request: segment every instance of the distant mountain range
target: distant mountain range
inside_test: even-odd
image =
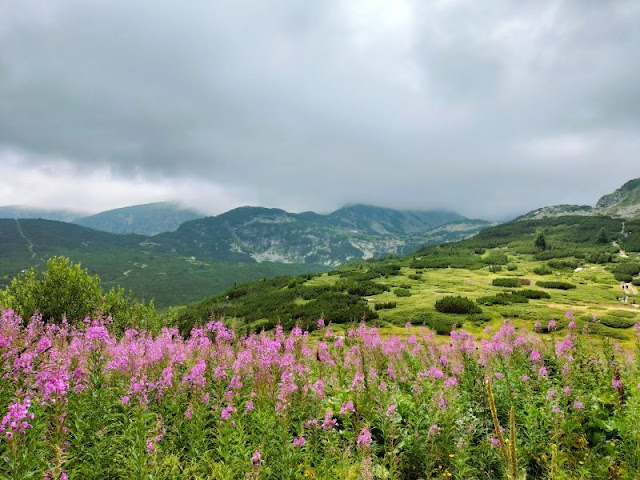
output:
[[[73,223],[98,230],[119,234],[126,234],[133,233],[147,235],[155,235],[159,233],[176,230],[180,224],[193,219],[201,218],[203,214],[195,210],[182,207],[178,203],[164,202],[157,202],[148,204],[125,207],[106,211],[90,216],[74,219]]]
[[[537,209],[517,218],[517,220],[531,220],[556,217],[570,215],[580,215],[591,216],[600,215],[630,219],[640,218],[640,177],[629,181],[612,193],[605,195],[598,200],[595,207],[584,205],[562,205],[550,206]]]
[[[286,263],[304,263],[334,266],[350,260],[378,257],[390,254],[404,254],[426,244],[434,244],[466,238],[491,224],[482,220],[470,220],[454,212],[438,211],[401,211],[363,205],[353,205],[338,210],[328,215],[323,215],[312,212],[290,213],[283,210],[258,207],[241,207],[220,215],[185,222],[174,232],[165,233],[152,237],[146,245],[157,251],[168,251],[181,255],[229,261],[256,262],[268,261]]]
[[[162,232],[173,231],[183,222],[203,217],[203,214],[193,209],[185,208],[174,202],[158,202],[146,204],[131,206],[104,211],[93,215],[87,216],[81,212],[65,210],[51,210],[18,205],[0,207],[0,218],[21,219],[36,218],[69,222],[106,232],[120,234],[131,234],[154,235]]]
[[[154,231],[161,227],[171,229],[181,215],[187,217],[195,213],[170,204],[151,204],[109,211],[87,218],[75,219],[73,223],[33,218],[0,219],[0,287],[23,269],[33,266],[43,267],[47,259],[57,255],[66,256],[99,274],[107,286],[118,284],[131,289],[140,297],[155,298],[160,306],[186,303],[225,289],[234,284],[268,276],[322,271],[347,261],[408,253],[420,247],[469,237],[491,224],[482,220],[470,220],[454,212],[440,211],[402,211],[363,205],[352,205],[326,215],[309,212],[294,214],[283,210],[258,207],[241,207],[217,216],[199,218],[182,223],[175,231],[166,231],[157,235],[115,234],[77,225],[83,223],[119,231]],[[14,207],[3,211],[21,217],[26,210]],[[59,215],[53,212],[29,210],[30,216]]]

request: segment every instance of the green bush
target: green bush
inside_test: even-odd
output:
[[[55,257],[47,260],[47,269],[39,273],[33,268],[20,274],[14,278],[3,294],[14,310],[26,319],[39,312],[45,321],[60,323],[65,316],[71,323],[79,323],[89,316],[96,315],[113,317],[112,328],[119,331],[132,327],[154,330],[160,326],[161,319],[152,302],[146,304],[135,299],[121,287],[112,289],[105,293],[98,275],[91,275],[78,264],[65,257]]]
[[[542,276],[550,274],[554,272],[548,267],[544,265],[540,266],[533,269],[533,273],[537,274]]]
[[[543,288],[557,289],[564,290],[575,289],[576,285],[567,282],[561,281],[537,281],[536,285]]]
[[[440,315],[435,316],[431,317],[427,320],[426,324],[432,329],[439,335],[443,335],[448,336],[453,329],[459,328],[463,325],[461,319],[449,316],[445,317]]]
[[[612,271],[616,280],[628,283],[633,281],[633,277],[640,274],[640,263],[622,263],[615,266]]]
[[[13,308],[24,318],[28,318],[36,313],[40,313],[45,321],[61,322],[65,316],[72,322],[81,322],[85,317],[93,315],[101,304],[102,291],[100,280],[97,275],[92,276],[79,264],[75,264],[65,257],[55,257],[47,260],[47,269],[39,274],[34,267],[14,278],[7,290],[8,295],[13,299]]]
[[[518,278],[514,277],[500,277],[493,280],[492,283],[493,286],[513,288],[517,288],[523,285],[529,285],[531,282],[527,279]]]
[[[403,288],[397,288],[392,292],[398,297],[407,297],[411,296],[411,292],[409,289]]]
[[[391,309],[396,308],[397,305],[396,302],[386,302],[382,303],[376,303],[374,306],[374,310]]]
[[[616,329],[599,324],[594,324],[590,323],[589,326],[589,333],[595,334],[619,340],[628,340],[629,336],[623,332]]]
[[[389,290],[388,286],[368,281],[366,282],[362,282],[348,286],[346,290],[350,295],[365,296],[370,296],[377,295]]]
[[[547,262],[548,266],[555,269],[568,269],[575,270],[579,265],[577,261],[568,259],[552,259]]]
[[[460,296],[445,296],[435,302],[435,309],[441,313],[464,314],[481,313],[482,309],[474,302],[468,298]]]
[[[508,264],[506,267],[507,270],[510,271],[516,271],[517,269],[517,265],[513,264]]]
[[[593,252],[585,255],[585,261],[588,263],[603,264],[612,262],[613,257],[611,253],[601,252]]]
[[[417,274],[412,274],[408,275],[408,278],[412,280],[420,280],[422,278],[421,275]]]
[[[495,305],[507,305],[517,303],[528,303],[528,298],[519,294],[520,293],[500,293],[495,295],[489,296],[484,296],[477,299],[476,302],[477,304],[490,306]]]
[[[508,262],[508,257],[506,254],[499,252],[491,252],[488,256],[482,259],[483,263],[491,265],[506,265]]]
[[[600,323],[609,327],[613,328],[617,328],[624,329],[629,328],[633,326],[637,323],[635,319],[617,317],[615,316],[606,315],[601,317],[600,318]]]
[[[522,289],[517,292],[518,295],[525,297],[529,299],[547,299],[551,298],[550,294],[544,291],[531,289]]]
[[[495,273],[499,272],[503,270],[503,267],[500,265],[490,265],[489,267],[489,271],[493,273]]]
[[[467,320],[474,324],[474,325],[479,326],[488,322],[492,320],[491,316],[487,314],[470,314],[467,318]]]

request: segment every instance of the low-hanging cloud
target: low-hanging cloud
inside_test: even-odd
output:
[[[60,0],[53,2],[25,0],[0,4],[0,149],[11,154],[13,170],[34,171],[48,167],[51,182],[73,175],[80,182],[101,172],[106,193],[113,184],[113,206],[171,195],[212,212],[248,202],[291,209],[328,211],[350,201],[407,208],[451,207],[471,216],[498,217],[553,203],[594,203],[598,196],[639,175],[640,77],[640,7],[636,1],[455,1],[309,0],[176,2],[161,0]],[[34,199],[8,201],[0,189],[0,203],[34,203]]]

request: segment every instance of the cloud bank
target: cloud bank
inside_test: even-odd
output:
[[[300,210],[329,211],[351,201],[403,208],[449,207],[469,216],[500,217],[555,203],[594,203],[599,196],[640,175],[640,55],[640,4],[635,1],[558,0],[490,1],[353,0],[261,1],[72,0],[27,0],[0,3],[0,172],[6,183],[0,189],[0,203],[45,204],[96,210],[161,199],[178,199],[213,214],[246,203]]]

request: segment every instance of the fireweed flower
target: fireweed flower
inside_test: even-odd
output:
[[[343,415],[349,412],[353,412],[355,411],[353,402],[352,401],[348,401],[343,404],[341,409],[340,411],[340,415]]]
[[[357,446],[362,447],[366,447],[371,446],[372,442],[372,439],[371,434],[368,428],[364,427],[360,432],[357,441]]]
[[[434,424],[429,428],[428,435],[432,437],[435,436],[440,433],[441,428],[437,425],[439,424]]]
[[[390,418],[394,415],[393,414],[396,410],[396,405],[392,404],[390,404],[387,409],[386,414],[387,417]]]
[[[293,443],[293,444],[295,447],[299,447],[303,446],[306,442],[304,436],[302,436],[294,438]]]
[[[260,463],[262,456],[261,457],[261,452],[258,450],[256,450],[253,454],[251,458],[251,460],[253,464],[257,464]]]

